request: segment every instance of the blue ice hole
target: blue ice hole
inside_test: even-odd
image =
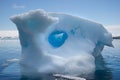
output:
[[[66,40],[68,37],[67,33],[65,31],[61,31],[58,30],[54,31],[51,33],[50,34],[48,37],[48,41],[52,46],[57,48],[63,45]]]

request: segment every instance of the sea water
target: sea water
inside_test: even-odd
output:
[[[16,60],[20,59],[21,55],[21,49],[19,40],[0,40],[0,80],[26,80],[22,78],[20,72],[20,66],[18,61]],[[95,72],[95,79],[98,80],[120,80],[120,40],[113,40],[113,42],[114,48],[108,47],[104,47],[104,50],[102,52],[103,58],[105,62],[105,66],[107,67],[106,70],[99,70]]]

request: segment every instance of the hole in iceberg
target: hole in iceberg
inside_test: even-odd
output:
[[[58,31],[54,31],[48,36],[48,40],[49,42],[52,46],[57,48],[63,45],[65,41],[68,37],[67,33],[64,31],[60,31],[56,30]]]

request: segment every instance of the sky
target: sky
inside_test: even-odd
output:
[[[0,31],[5,30],[17,30],[14,24],[14,23],[11,22],[9,18],[14,15],[19,14],[26,12],[30,10],[39,9],[43,9],[48,12],[59,12],[66,13],[81,17],[82,18],[88,19],[102,24],[106,27],[107,27],[107,29],[111,31],[111,30],[114,31],[115,34],[118,34],[120,29],[120,0],[0,0]],[[118,31],[115,33],[116,30]],[[116,29],[116,26],[118,28]],[[115,29],[113,29],[114,27]]]

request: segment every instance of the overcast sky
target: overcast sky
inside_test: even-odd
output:
[[[115,25],[117,28],[117,31],[120,30],[120,0],[0,0],[0,30],[16,30],[16,28],[14,24],[9,20],[9,17],[14,15],[26,12],[30,10],[39,9],[44,9],[45,11],[52,12],[59,12],[68,13],[73,15],[80,16],[82,18],[83,18],[95,21],[102,24],[106,27],[110,28],[112,25],[112,29],[113,29]],[[114,29],[114,33],[115,31],[116,29]]]

